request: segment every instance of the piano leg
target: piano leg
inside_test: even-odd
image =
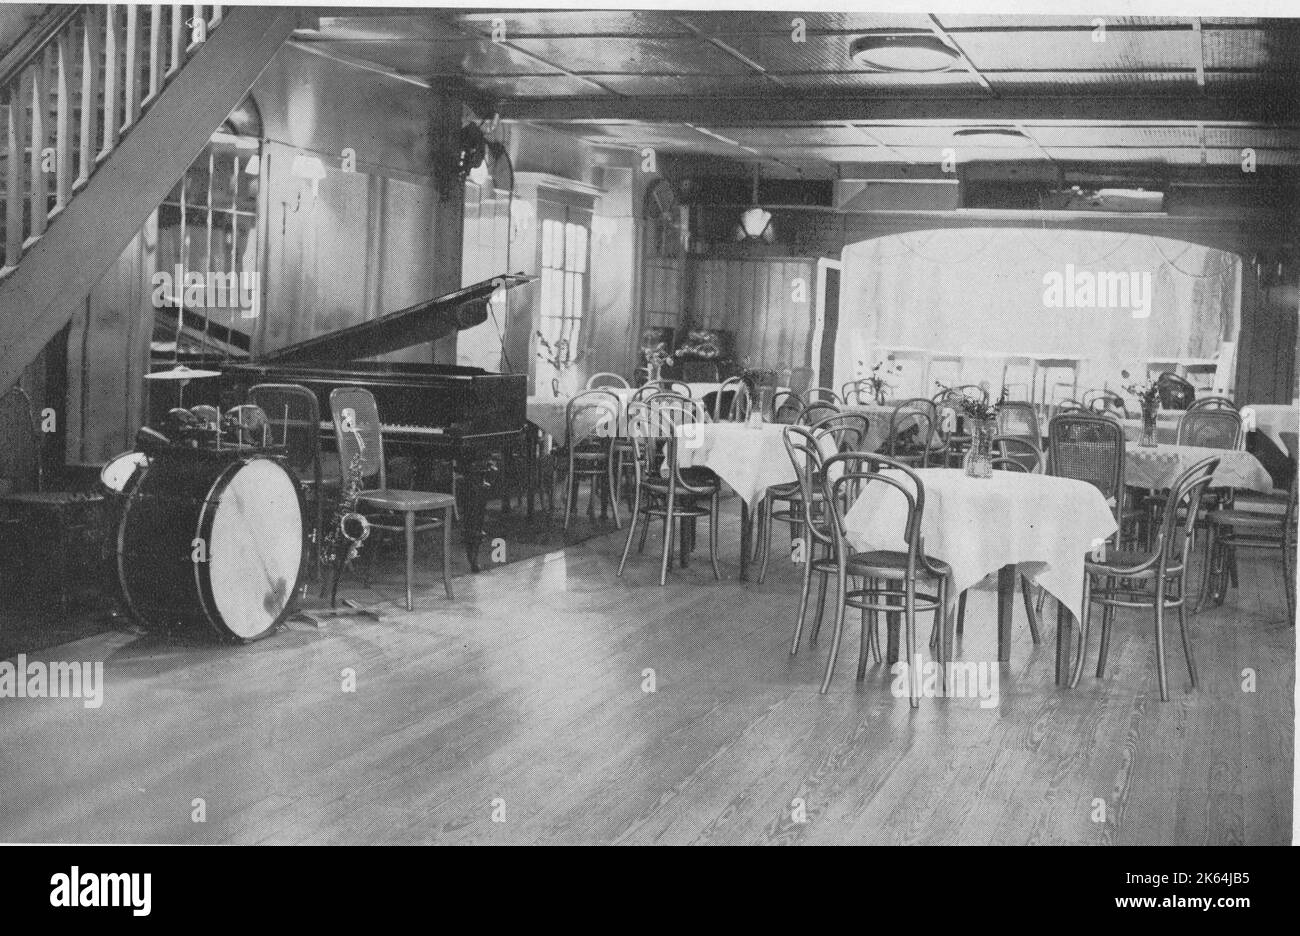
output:
[[[460,467],[465,482],[459,487],[463,503],[460,511],[462,540],[472,572],[476,573],[480,571],[478,556],[481,543],[485,535],[483,528],[487,502],[501,470],[495,458],[489,455],[478,455],[464,462]]]

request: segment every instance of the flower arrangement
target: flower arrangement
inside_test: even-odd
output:
[[[536,355],[559,373],[572,366],[575,362],[570,355],[570,344],[568,339],[561,338],[553,343],[547,340],[541,331],[537,331],[536,336],[538,340],[539,349]]]
[[[1125,391],[1138,399],[1144,412],[1156,410],[1159,400],[1159,389],[1156,381],[1149,378],[1140,385],[1134,382],[1122,386]],[[1131,375],[1125,370],[1121,370],[1121,377],[1125,379],[1131,379]]]
[[[665,366],[674,366],[674,357],[668,352],[664,342],[659,342],[653,348],[643,349],[642,353],[649,370],[657,373]]]
[[[887,389],[894,389],[896,385],[890,382],[887,378],[902,372],[903,368],[901,364],[895,363],[891,355],[886,361],[878,361],[872,368],[867,378],[871,386],[873,394],[880,399]],[[864,362],[858,361],[860,368]],[[892,366],[886,366],[887,362]]]
[[[945,400],[954,399],[963,416],[972,420],[983,421],[996,420],[999,406],[1006,401],[1009,394],[1008,388],[1004,386],[996,402],[990,403],[984,395],[973,396],[966,392],[944,385],[941,381],[936,381],[936,385],[943,392]]]

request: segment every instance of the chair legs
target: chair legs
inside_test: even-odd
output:
[[[680,522],[681,528],[677,533],[677,539],[685,546],[688,539],[687,521],[694,522],[695,517],[674,517],[674,511],[678,503],[675,491],[670,491],[665,501],[664,525],[660,566],[660,586],[666,585],[667,572],[672,560],[675,526]],[[641,530],[638,552],[643,551],[649,529],[653,502],[648,494],[644,510],[642,506],[642,491],[639,484],[634,492],[631,516],[624,547],[616,575],[622,577],[639,523]],[[720,502],[720,491],[715,491],[710,495],[710,558],[715,580],[721,580],[718,557]],[[686,565],[684,555],[682,565]]]

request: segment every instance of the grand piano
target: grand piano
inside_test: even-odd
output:
[[[448,461],[464,482],[459,489],[462,538],[471,567],[477,573],[485,506],[499,460],[526,427],[527,375],[490,373],[482,369],[449,365],[381,362],[366,359],[412,347],[485,322],[488,300],[498,288],[510,289],[536,280],[528,275],[502,275],[364,323],[269,352],[253,362],[223,365],[223,391],[245,400],[248,388],[259,383],[291,383],[305,386],[317,394],[323,419],[329,419],[329,395],[336,387],[364,387],[375,395],[382,423],[386,456],[399,449],[425,460]],[[328,422],[321,429],[334,438]]]

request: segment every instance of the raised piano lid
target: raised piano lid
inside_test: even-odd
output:
[[[537,277],[520,274],[503,274],[361,324],[313,338],[275,350],[261,357],[258,363],[326,365],[360,360],[396,351],[438,339],[451,332],[475,326],[487,320],[487,301],[498,288],[509,289],[535,281]]]

